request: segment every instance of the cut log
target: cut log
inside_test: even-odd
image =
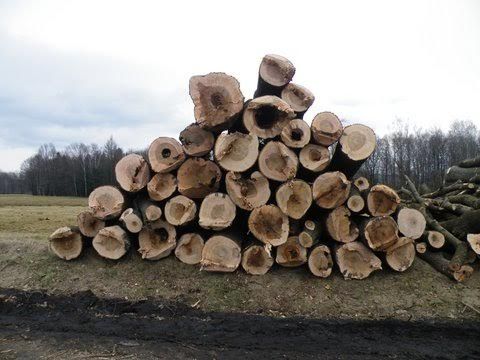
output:
[[[138,209],[142,217],[142,220],[144,224],[151,222],[157,221],[162,215],[162,211],[159,205],[153,202],[146,198],[140,198],[136,201]]]
[[[343,126],[341,122],[338,117],[334,114],[330,112],[321,112],[315,116],[312,122],[311,129],[312,135],[314,142],[320,145],[328,147],[338,141],[342,135],[343,131]]]
[[[177,179],[173,174],[169,173],[156,173],[151,179],[147,185],[148,194],[151,199],[155,201],[162,201],[168,198],[176,191],[177,187]]]
[[[129,192],[138,192],[146,186],[150,179],[150,169],[148,164],[143,157],[137,154],[130,154],[125,156],[116,163],[115,171],[116,180],[122,189]]]
[[[276,263],[284,267],[296,267],[300,266],[304,264],[308,261],[307,253],[307,249],[301,245],[298,239],[298,236],[292,236],[288,238],[286,242],[278,246],[276,253]]]
[[[201,260],[204,244],[204,240],[200,234],[196,233],[186,233],[181,236],[177,244],[175,251],[175,256],[182,262],[186,264],[192,265],[199,264]]]
[[[299,160],[303,167],[310,171],[315,172],[320,172],[327,168],[330,163],[330,153],[327,147],[313,144],[309,144],[301,149],[299,156]]]
[[[270,246],[260,243],[256,242],[252,242],[250,245],[246,246],[243,251],[241,264],[246,273],[253,275],[263,275],[267,273],[272,266],[274,262],[274,260],[271,254]]]
[[[408,269],[412,265],[415,258],[415,246],[413,240],[407,237],[401,237],[395,244],[387,249],[385,259],[390,268],[398,272],[402,272]]]
[[[93,216],[93,214],[89,211],[83,211],[78,214],[77,219],[77,224],[80,232],[86,237],[93,238],[97,234],[99,230],[105,227],[105,222]]]
[[[214,136],[211,132],[204,129],[195,123],[187,126],[184,130],[180,132],[179,139],[182,145],[184,151],[187,155],[192,156],[203,156],[209,153],[213,148],[215,140]]]
[[[363,177],[357,177],[357,178],[353,180],[353,185],[361,192],[363,192],[369,189],[370,188],[370,184],[367,178]]]
[[[443,186],[439,189],[433,192],[425,194],[421,197],[426,198],[434,198],[442,196],[446,194],[452,193],[456,191],[468,191],[472,192],[476,191],[479,187],[477,184],[471,183],[467,183],[457,182],[455,183],[447,186]]]
[[[152,171],[159,173],[166,173],[178,168],[185,160],[185,154],[181,145],[176,139],[167,137],[159,137],[152,142],[148,150],[148,157]]]
[[[480,176],[480,167],[474,167],[466,168],[457,166],[453,166],[448,168],[444,177],[444,181],[447,185],[455,182],[459,180],[463,182],[470,182],[470,179],[474,177]]]
[[[426,222],[425,218],[421,212],[415,209],[406,207],[402,207],[397,214],[397,222],[399,230],[403,235],[407,237],[415,240],[420,238],[424,232],[426,227]]]
[[[249,169],[256,163],[259,153],[259,144],[257,136],[238,132],[232,133],[223,133],[219,135],[215,143],[214,154],[216,162],[226,171],[230,171],[243,172]]]
[[[346,126],[339,140],[332,159],[330,170],[333,171],[342,171],[348,178],[352,178],[360,168],[363,163],[372,155],[376,147],[376,136],[372,129],[364,125],[358,124]]]
[[[264,56],[260,65],[258,83],[254,97],[259,97],[265,95],[273,95],[280,96],[282,90],[292,79],[295,73],[295,66],[287,59],[279,55],[269,54]]]
[[[308,265],[309,269],[313,275],[319,277],[323,278],[327,278],[332,272],[333,265],[333,261],[330,250],[326,245],[318,245],[311,251],[308,257]]]
[[[141,218],[141,214],[132,208],[127,208],[122,214],[119,219],[125,229],[131,233],[139,233],[143,227],[143,223]]]
[[[194,104],[194,114],[196,121],[201,127],[215,132],[227,129],[239,116],[243,109],[244,97],[240,89],[240,84],[235,78],[224,73],[211,73],[201,76],[194,76],[190,78],[189,87],[189,92]]]
[[[427,250],[427,243],[423,242],[418,242],[420,243],[416,243],[415,246],[416,252],[419,254],[424,254]]]
[[[201,270],[216,272],[232,272],[236,270],[240,264],[241,260],[241,242],[232,236],[225,234],[219,234],[211,237],[207,240],[202,251]]]
[[[230,226],[235,218],[236,214],[236,207],[235,205],[227,194],[219,193],[212,193],[205,197],[202,202],[199,213],[199,225],[205,229],[220,230],[224,229]]]
[[[138,236],[139,244],[138,252],[142,255],[142,259],[151,260],[158,260],[169,256],[176,246],[176,231],[174,226],[163,220],[160,219],[151,223],[148,227],[144,227],[140,232]]]
[[[310,128],[307,123],[303,120],[299,119],[293,119],[284,126],[281,133],[281,138],[284,144],[291,148],[302,148],[310,142],[311,136],[311,132]]]
[[[126,231],[117,225],[102,228],[94,238],[92,243],[93,247],[99,255],[105,258],[115,260],[119,259],[127,253],[130,248],[131,244],[129,237]]]
[[[289,221],[288,216],[283,213],[276,205],[264,205],[263,206],[256,208],[250,213],[248,221],[248,228],[257,239],[266,244],[269,244],[273,246],[278,246],[286,242],[289,232]]]
[[[461,215],[467,212],[469,212],[473,210],[472,208],[461,204],[453,204],[448,201],[448,198],[446,198],[442,200],[440,199],[428,199],[425,201],[425,205],[427,206],[429,210],[440,211],[442,211],[446,210],[456,215]]]
[[[382,216],[380,217],[376,217],[366,221],[364,228],[363,235],[368,245],[372,250],[377,251],[386,251],[390,247],[397,243],[399,238],[398,232],[398,228],[397,224],[392,217],[388,216]]]
[[[356,186],[351,186],[350,192],[346,204],[347,208],[354,213],[360,213],[364,211],[365,207],[365,201],[362,195]]]
[[[119,217],[123,210],[125,206],[125,199],[122,193],[116,188],[112,186],[100,186],[92,191],[89,196],[88,201],[88,205],[91,211],[93,216],[101,220],[110,220]]]
[[[190,158],[182,164],[177,173],[177,179],[178,191],[183,195],[193,199],[199,199],[203,198],[209,194],[218,191],[220,185],[221,173],[220,169],[214,162],[200,158]]]
[[[478,255],[480,255],[480,234],[468,234],[467,237],[467,241],[474,252]]]
[[[267,143],[261,151],[258,160],[258,165],[260,170],[264,176],[272,180],[283,182],[295,177],[298,169],[298,158],[294,152],[281,142],[272,141]]]
[[[329,234],[333,239],[339,242],[346,243],[353,242],[358,238],[359,234],[359,230],[357,225],[350,218],[351,212],[344,206],[340,206],[328,214],[326,221],[326,227]]]
[[[169,224],[176,226],[184,225],[190,223],[195,217],[197,213],[197,207],[194,201],[185,196],[181,195],[177,195],[166,202],[165,209],[164,208],[165,218]]]
[[[233,172],[228,172],[225,178],[226,190],[231,199],[236,205],[242,209],[250,211],[260,206],[265,205],[270,197],[271,193],[268,179],[259,172],[255,171],[250,176],[250,178],[243,177],[242,174]]]
[[[451,233],[460,240],[465,241],[468,234],[471,233],[480,233],[480,210],[475,210],[466,213],[460,216],[453,219],[441,222],[440,225]]]
[[[304,223],[302,231],[298,234],[300,244],[306,248],[310,248],[319,242],[321,234],[321,226],[319,221],[307,220]]]
[[[461,161],[459,164],[459,166],[465,168],[480,167],[480,154],[479,156]]]
[[[295,111],[297,118],[303,118],[305,113],[311,106],[314,102],[315,98],[312,92],[303,86],[291,82],[281,91],[281,98],[290,105],[290,107]]]
[[[393,214],[396,210],[400,202],[400,198],[394,190],[387,186],[382,184],[378,184],[371,188],[367,198],[367,207],[369,211],[372,216],[385,216]]]
[[[424,238],[421,238],[433,248],[438,249],[442,248],[445,244],[445,236],[441,233],[437,231],[428,231],[424,232],[423,237]]]
[[[336,261],[342,274],[345,279],[365,279],[374,271],[382,269],[381,265],[381,261],[373,252],[360,242],[356,241],[356,242],[347,243],[336,247],[335,254]]]
[[[446,276],[450,278],[459,282],[464,282],[468,280],[473,272],[473,268],[468,265],[461,265],[458,270],[452,270],[450,267],[450,262],[445,258],[441,252],[433,252],[427,251],[423,254],[419,253],[418,255],[421,259],[425,261],[429,264],[436,270]]]
[[[326,173],[319,175],[314,182],[312,187],[313,197],[316,203],[320,208],[329,209],[333,209],[345,203],[350,193],[351,184],[342,172],[326,172]]]
[[[462,195],[455,195],[449,196],[444,200],[448,200],[451,203],[457,204],[461,204],[469,207],[473,209],[480,209],[480,198],[477,197],[472,195],[464,194],[460,194]]]
[[[49,238],[49,249],[57,256],[62,259],[67,260],[71,260],[75,259],[79,257],[83,249],[83,241],[81,233],[77,227],[61,227],[52,233]]]
[[[247,104],[243,113],[243,124],[250,134],[266,139],[279,136],[284,126],[295,117],[295,114],[291,107],[283,100],[275,96],[263,96],[252,100]]]
[[[306,214],[312,203],[312,191],[310,185],[303,180],[295,179],[282,184],[276,191],[276,202],[278,206],[285,214],[294,219],[300,219]]]

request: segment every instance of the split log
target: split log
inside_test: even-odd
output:
[[[378,184],[371,188],[367,198],[367,207],[369,211],[372,216],[385,216],[393,214],[396,210],[400,202],[400,198],[394,190],[387,186],[382,184]]]
[[[427,251],[424,253],[419,253],[418,256],[432,266],[436,270],[446,276],[459,282],[464,282],[469,279],[473,272],[473,268],[468,265],[462,265],[456,270],[452,270],[450,266],[450,262],[445,258],[441,252],[433,252]]]
[[[137,207],[142,217],[143,223],[148,223],[156,221],[162,216],[162,211],[159,205],[151,201],[147,198],[142,197],[136,200]]]
[[[466,213],[458,217],[440,223],[440,226],[447,230],[451,233],[457,238],[464,241],[469,233],[480,233],[480,210],[475,210]]]
[[[330,250],[327,246],[323,245],[318,245],[311,251],[308,257],[308,265],[309,269],[313,275],[319,277],[323,278],[327,278],[332,272],[333,265],[333,261]]]
[[[424,242],[418,242],[420,243],[416,243],[415,246],[416,252],[419,254],[424,254],[427,250],[427,244]]]
[[[281,132],[281,138],[284,144],[291,148],[302,148],[307,145],[310,141],[311,137],[311,131],[309,126],[304,120],[298,119],[293,119],[284,126]]]
[[[202,251],[201,266],[201,270],[216,272],[232,272],[236,270],[240,264],[241,260],[241,242],[231,235],[223,234],[219,234],[211,237],[207,240]]]
[[[476,167],[480,167],[480,154],[479,156],[461,161],[458,165],[459,166],[463,168],[469,168]]]
[[[120,223],[122,224],[125,229],[131,233],[139,233],[143,227],[143,223],[141,218],[141,214],[134,209],[132,208],[127,208],[122,214],[119,219]]]
[[[330,153],[327,147],[319,145],[313,144],[309,144],[301,149],[299,156],[299,160],[303,167],[308,170],[315,173],[320,172],[327,168],[330,163],[331,158]]]
[[[290,217],[298,220],[304,216],[312,204],[312,191],[310,185],[303,180],[295,179],[282,184],[276,191],[276,202],[281,211]]]
[[[210,73],[206,75],[191,77],[189,83],[189,92],[194,104],[194,114],[196,121],[201,127],[212,131],[217,132],[227,129],[239,116],[243,109],[244,97],[240,89],[240,84],[235,78],[224,73]]]
[[[54,254],[60,258],[68,261],[79,257],[83,249],[83,241],[81,233],[77,227],[61,227],[52,233],[49,238],[49,248]]]
[[[300,266],[304,264],[308,261],[307,253],[307,249],[301,245],[298,239],[298,236],[290,236],[286,242],[282,244],[277,247],[276,256],[276,263],[284,267],[296,267]]]
[[[415,246],[413,240],[407,237],[401,237],[395,244],[387,249],[385,259],[390,268],[398,272],[402,272],[408,269],[412,265],[415,258]]]
[[[312,122],[311,127],[312,136],[315,143],[327,147],[333,144],[339,140],[343,132],[343,126],[341,122],[338,117],[334,114],[330,112],[321,112],[315,116]]]
[[[148,227],[144,227],[140,232],[138,236],[139,244],[138,252],[142,255],[142,259],[151,260],[158,260],[169,256],[176,246],[176,231],[174,226],[163,220],[160,219],[151,223]]]
[[[195,123],[190,125],[180,132],[179,139],[182,145],[184,151],[187,155],[192,156],[203,156],[208,154],[213,148],[215,140],[214,136],[211,132],[204,129]]]
[[[243,251],[241,264],[246,273],[253,275],[263,275],[267,273],[272,266],[274,262],[271,252],[270,246],[255,241],[248,245],[247,245]]]
[[[295,111],[297,118],[303,118],[304,115],[314,102],[315,98],[312,92],[303,86],[296,84],[290,82],[281,92],[281,98],[290,105],[291,108]]]
[[[216,161],[220,167],[227,171],[243,172],[251,168],[256,163],[259,153],[259,144],[257,136],[249,134],[245,134],[238,132],[232,133],[223,133],[219,135],[215,143],[214,154]]]
[[[203,198],[209,194],[218,191],[220,184],[221,172],[219,168],[214,162],[200,158],[190,158],[181,165],[177,173],[177,179],[178,191],[183,195],[193,199],[199,199]]]
[[[346,243],[335,248],[335,258],[341,272],[345,279],[366,279],[373,271],[382,270],[381,261],[373,252],[360,242],[356,241],[357,242]]]
[[[295,177],[298,169],[298,158],[294,152],[281,142],[271,141],[264,146],[264,147],[260,152],[258,160],[258,165],[259,169],[264,176],[272,180],[283,182]]]
[[[148,150],[148,157],[152,171],[159,173],[166,173],[176,169],[185,161],[185,154],[181,145],[176,139],[167,137],[159,137],[152,142]]]
[[[116,163],[115,171],[116,180],[122,189],[129,192],[138,192],[146,186],[150,179],[150,169],[148,164],[143,157],[137,154],[130,154],[125,156]]]
[[[148,194],[151,199],[155,201],[162,201],[170,197],[176,191],[177,187],[177,179],[173,174],[169,173],[156,173],[151,179],[147,185]]]
[[[187,224],[194,220],[197,213],[197,207],[194,201],[185,196],[181,195],[177,195],[166,202],[165,209],[164,208],[165,218],[169,224],[176,226],[179,226]]]
[[[83,211],[78,214],[77,219],[77,224],[80,232],[86,237],[93,238],[97,234],[99,230],[105,227],[105,221],[99,219],[93,216],[93,214],[89,211]]]
[[[437,231],[425,231],[423,235],[422,239],[433,248],[438,249],[442,248],[445,244],[445,236],[441,233]]]
[[[110,220],[119,217],[123,210],[125,206],[125,199],[122,193],[116,188],[112,186],[100,186],[92,191],[89,196],[88,201],[88,205],[91,211],[93,216],[101,220]]]
[[[480,176],[480,167],[474,167],[466,168],[457,166],[453,166],[448,168],[445,174],[444,179],[445,184],[453,183],[459,180],[463,182],[470,182],[469,180],[474,177]]]
[[[350,218],[351,212],[344,206],[340,206],[328,214],[326,221],[326,225],[327,231],[332,238],[338,242],[347,243],[355,241],[359,235],[359,230],[357,225]]]
[[[467,241],[474,252],[478,255],[480,255],[480,234],[468,234],[467,237]]]
[[[363,227],[365,229],[360,233],[364,233],[363,234],[364,239],[370,248],[375,251],[386,251],[390,247],[397,243],[399,239],[398,230],[397,224],[393,218],[389,216],[382,216],[380,217],[375,217],[367,220]]]
[[[402,207],[397,214],[397,222],[399,230],[403,235],[407,237],[415,240],[420,238],[424,232],[426,227],[426,222],[425,218],[422,213],[418,210],[411,208],[406,207]]]
[[[201,260],[204,244],[204,240],[200,234],[196,233],[186,233],[181,236],[179,240],[175,249],[175,256],[182,262],[186,264],[192,265],[199,264]]]
[[[295,66],[287,59],[279,55],[269,54],[264,56],[260,65],[258,83],[256,91],[254,95],[255,98],[265,95],[273,95],[280,96],[282,90],[292,79],[295,73]]]
[[[363,177],[357,177],[357,178],[353,180],[353,185],[361,192],[363,192],[369,189],[370,188],[370,184],[367,178]]]
[[[236,207],[235,205],[227,194],[219,193],[212,193],[204,198],[201,204],[199,214],[199,224],[202,228],[216,230],[221,230],[230,226],[235,218],[236,214]]]
[[[93,247],[99,255],[105,258],[115,260],[119,259],[127,253],[130,248],[131,244],[129,237],[126,231],[117,225],[102,228],[94,238],[92,243]]]
[[[289,221],[288,216],[283,213],[276,205],[264,205],[263,206],[256,208],[250,213],[248,221],[248,228],[257,239],[266,244],[269,244],[273,246],[278,246],[286,242],[289,232]]]
[[[241,173],[229,172],[227,173],[225,178],[226,190],[231,199],[236,205],[242,209],[250,211],[256,208],[266,204],[271,194],[269,183],[267,178],[263,176],[260,172],[256,171],[250,175],[250,178],[243,177]]]
[[[347,208],[351,211],[355,213],[361,213],[365,208],[365,201],[358,189],[357,187],[353,186],[352,186],[350,190],[350,193],[346,203]]]
[[[304,223],[303,228],[299,235],[298,234],[300,244],[306,248],[310,248],[319,242],[321,234],[321,226],[319,221],[307,220]]]
[[[316,203],[320,208],[327,209],[333,209],[343,204],[347,199],[350,192],[351,184],[347,179],[343,173],[336,171],[338,172],[327,172],[318,176],[314,182],[312,187],[313,197]]]

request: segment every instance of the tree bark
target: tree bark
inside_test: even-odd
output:
[[[263,275],[267,273],[272,266],[274,262],[271,252],[270,246],[256,241],[252,241],[249,245],[247,245],[243,251],[241,264],[246,273],[253,275]]]
[[[269,244],[273,246],[278,246],[286,242],[289,232],[289,219],[276,205],[264,205],[254,209],[250,214],[248,221],[248,228],[257,239],[266,244]]]
[[[175,250],[175,254],[178,259],[182,262],[186,264],[192,265],[199,264],[201,260],[204,243],[204,239],[200,234],[196,233],[186,233],[181,236],[178,242]]]
[[[367,207],[369,211],[372,216],[386,216],[394,214],[397,208],[400,203],[400,198],[396,192],[388,186],[381,184],[372,187],[367,197]]]
[[[131,233],[139,233],[143,227],[143,223],[141,218],[141,214],[139,212],[132,208],[127,208],[122,214],[119,219],[120,223],[122,224],[125,229]]]
[[[157,173],[166,173],[176,169],[185,161],[186,156],[180,143],[176,139],[167,137],[159,137],[152,142],[148,150],[148,157],[152,170]]]
[[[306,248],[310,248],[314,246],[314,245],[318,243],[321,235],[321,225],[319,221],[310,220],[306,220],[304,223],[303,228],[299,235],[299,241],[302,246]]]
[[[373,252],[360,242],[356,241],[357,242],[346,243],[335,248],[335,255],[336,261],[343,276],[347,279],[365,279],[374,271],[382,269],[381,265],[381,261]]]
[[[204,129],[195,123],[190,125],[180,132],[179,139],[182,145],[184,152],[189,156],[203,156],[208,154],[213,148],[215,140],[214,136],[211,132]]]
[[[466,213],[456,218],[442,222],[441,221],[440,226],[444,228],[454,235],[457,238],[464,241],[469,233],[480,233],[480,210],[475,210]]]
[[[178,191],[183,195],[193,199],[201,199],[211,193],[218,191],[220,185],[221,173],[220,169],[214,162],[200,158],[190,158],[182,164],[177,173],[177,179]]]
[[[309,126],[304,120],[296,118],[292,120],[286,124],[283,128],[281,132],[281,139],[285,145],[291,148],[302,148],[307,145],[310,141],[311,137],[311,131]]]
[[[311,251],[308,257],[308,266],[311,273],[315,276],[323,278],[327,278],[332,273],[333,265],[333,261],[330,250],[326,245],[318,245]]]
[[[169,173],[156,173],[151,179],[147,185],[148,194],[151,199],[155,201],[162,201],[170,197],[176,191],[177,187],[177,179],[173,174]]]
[[[215,143],[214,153],[215,159],[219,166],[225,170],[228,171],[244,172],[251,168],[257,161],[259,153],[259,144],[257,136],[249,134],[245,134],[238,132],[232,133],[223,133],[219,135]]]
[[[330,163],[331,158],[330,153],[327,147],[319,145],[313,144],[309,144],[301,149],[299,156],[299,160],[302,166],[306,169],[312,172],[317,173],[325,170]]]
[[[458,166],[464,168],[480,167],[480,154],[479,156],[461,161]]]
[[[315,116],[312,122],[311,127],[312,135],[314,142],[320,145],[328,147],[333,144],[339,140],[343,133],[343,126],[341,122],[338,117],[334,114],[330,112],[321,112]]]
[[[83,211],[77,215],[77,225],[82,235],[89,238],[93,238],[97,234],[99,230],[105,227],[105,221],[99,219],[93,216],[92,211]]]
[[[446,172],[444,179],[445,184],[450,184],[455,182],[459,180],[463,182],[470,182],[469,180],[474,177],[480,176],[480,167],[473,167],[467,168],[456,166],[451,166]]]
[[[254,95],[255,98],[266,95],[273,95],[280,96],[282,90],[292,79],[295,73],[295,66],[287,59],[279,55],[269,54],[264,56],[260,65],[257,88]]]
[[[303,86],[296,84],[290,82],[281,92],[281,98],[290,105],[290,107],[295,111],[297,119],[302,119],[306,112],[314,102],[315,98],[312,92]]]
[[[375,217],[368,220],[364,223],[363,229],[362,233],[365,241],[370,248],[375,251],[386,251],[390,247],[397,243],[399,239],[398,230],[397,224],[393,218],[389,216],[383,216],[381,217]]]
[[[287,239],[287,241],[279,246],[278,247],[276,253],[276,263],[284,267],[296,267],[300,266],[304,264],[308,261],[307,253],[307,249],[301,245],[298,239],[298,236],[292,236]]]
[[[125,204],[125,199],[123,194],[116,188],[112,186],[100,186],[92,191],[89,196],[88,201],[88,205],[90,208],[93,216],[101,220],[109,220],[113,219],[118,218],[123,211]]]
[[[181,195],[178,195],[167,201],[164,211],[166,221],[174,226],[178,226],[185,225],[191,222],[195,219],[197,212],[197,207],[194,201],[185,196]]]
[[[397,213],[397,222],[400,233],[407,237],[415,240],[420,238],[423,234],[425,230],[426,226],[426,222],[425,218],[422,213],[418,210],[411,208],[406,207],[402,207]]]
[[[408,269],[412,265],[415,258],[415,254],[416,252],[414,243],[412,239],[407,237],[401,237],[395,244],[387,249],[385,259],[390,268],[398,272],[402,272]]]
[[[141,155],[133,154],[128,154],[118,161],[115,167],[115,174],[117,182],[123,190],[130,192],[138,192],[146,186],[150,179],[150,168],[148,164]]]
[[[227,194],[219,193],[212,193],[205,197],[202,202],[199,213],[199,224],[202,228],[216,230],[221,230],[230,226],[235,218],[236,214],[236,209],[235,205]]]
[[[97,253],[101,256],[108,259],[117,260],[124,256],[130,248],[131,243],[128,234],[118,225],[102,228],[94,238],[92,244]]]
[[[431,193],[424,194],[422,197],[425,198],[434,198],[457,191],[461,191],[465,190],[470,191],[474,191],[478,189],[478,185],[471,183],[456,182],[456,183],[447,186],[443,186],[439,189]]]
[[[425,261],[429,264],[436,270],[446,276],[450,278],[459,282],[464,282],[469,279],[473,272],[473,268],[468,265],[464,265],[460,266],[458,270],[452,270],[450,266],[450,262],[446,259],[441,252],[433,252],[427,251],[423,254],[419,253],[418,255],[421,259]]]
[[[62,259],[67,261],[72,260],[77,258],[81,255],[83,248],[84,243],[80,231],[77,227],[61,227],[52,233],[49,238],[49,247],[50,251],[54,253],[58,257]]]
[[[230,234],[218,234],[220,235],[215,235],[209,238],[206,242],[202,252],[201,266],[201,270],[216,272],[232,272],[236,270],[240,264],[241,260],[241,241]]]
[[[260,172],[256,171],[250,175],[250,178],[244,177],[242,174],[233,172],[228,172],[225,178],[226,190],[231,199],[239,208],[250,211],[256,208],[266,204],[271,195],[270,186],[267,178],[263,176]]]
[[[469,207],[473,209],[480,209],[480,199],[475,196],[466,194],[461,194],[463,195],[454,195],[446,197],[447,200],[451,203],[457,204],[461,204]]]
[[[326,227],[327,231],[332,238],[337,241],[343,243],[347,243],[355,241],[359,235],[359,231],[358,227],[350,218],[351,212],[344,206],[340,206],[328,214],[326,221]]]
[[[325,209],[333,209],[343,204],[347,200],[350,190],[351,184],[342,172],[327,172],[326,173],[319,175],[313,184],[312,190],[313,194],[313,198],[319,207]]]
[[[176,231],[174,226],[163,220],[160,219],[151,223],[148,227],[144,227],[140,232],[138,237],[139,243],[139,247],[138,251],[141,255],[142,259],[151,260],[158,260],[169,256],[176,246]]]
[[[298,159],[295,153],[282,143],[280,142],[272,141],[267,143],[261,151],[258,160],[259,169],[264,176],[274,181],[284,182],[295,177],[298,169]]]
[[[283,213],[294,219],[301,219],[309,209],[312,203],[312,191],[310,185],[303,180],[295,179],[282,184],[276,191],[276,203]]]

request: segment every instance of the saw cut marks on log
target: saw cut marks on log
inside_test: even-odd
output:
[[[54,254],[60,258],[68,261],[79,257],[83,249],[83,240],[80,232],[78,228],[74,227],[61,227],[52,233],[49,238],[49,248]]]

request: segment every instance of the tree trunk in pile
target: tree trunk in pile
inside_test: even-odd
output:
[[[153,260],[158,260],[169,256],[176,246],[176,231],[174,226],[163,220],[159,219],[149,224],[149,226],[142,229],[138,235],[139,245],[138,251],[141,255],[142,259]]]
[[[312,191],[314,200],[319,207],[325,209],[333,209],[343,204],[347,199],[350,192],[351,184],[342,172],[327,172],[317,177],[313,184]]]
[[[480,233],[480,210],[475,210],[466,213],[454,219],[445,221],[440,223],[440,225],[461,240],[466,240],[467,235],[470,233]]]
[[[347,208],[354,213],[360,213],[364,211],[366,203],[362,195],[356,186],[351,186],[350,192],[346,204]]]
[[[119,225],[113,225],[115,226],[106,227],[100,230],[93,240],[92,245],[99,255],[105,258],[109,259],[116,260],[120,258],[125,255],[128,251],[131,243],[128,234]]]
[[[286,242],[277,247],[276,256],[276,263],[284,267],[296,267],[300,266],[304,264],[308,261],[307,253],[307,249],[301,245],[299,241],[298,236],[290,236]]]
[[[326,221],[326,227],[329,234],[333,239],[339,242],[343,243],[347,243],[355,241],[359,235],[359,230],[355,222],[351,221],[350,217],[351,213],[345,206],[340,206],[328,214]]]
[[[258,82],[256,91],[254,95],[255,98],[266,95],[273,95],[280,96],[283,88],[291,81],[295,73],[295,67],[289,60],[279,55],[270,54],[265,56],[260,64]]]
[[[222,174],[218,166],[214,162],[200,158],[190,158],[184,162],[177,172],[177,181],[178,191],[183,195],[193,199],[201,199],[211,193],[218,191]]]
[[[120,223],[122,224],[125,229],[131,233],[139,233],[141,230],[143,226],[142,218],[140,213],[136,210],[132,208],[127,208],[122,214],[119,219]]]
[[[151,199],[155,201],[162,201],[170,197],[176,191],[177,187],[177,182],[176,178],[173,174],[169,173],[156,173],[147,184],[147,188],[148,194]]]
[[[311,127],[312,136],[315,143],[327,147],[332,145],[339,140],[343,132],[343,126],[341,122],[338,117],[334,114],[330,112],[321,112],[315,116],[312,122]]]
[[[182,145],[184,151],[187,155],[192,156],[203,156],[208,154],[213,148],[215,141],[213,133],[202,128],[197,124],[195,123],[190,125],[180,132],[179,139]]]
[[[319,221],[307,220],[303,223],[303,228],[299,235],[299,241],[302,246],[306,248],[310,248],[319,242],[321,234],[321,225]]]
[[[289,217],[297,220],[302,218],[306,214],[312,203],[312,193],[310,185],[303,180],[295,179],[282,184],[276,191],[276,202],[279,208]]]
[[[182,262],[190,265],[199,264],[201,260],[204,244],[204,240],[202,236],[198,233],[186,233],[181,236],[178,242],[175,250],[175,254],[178,259]]]
[[[236,216],[236,207],[228,195],[223,193],[212,193],[205,197],[202,202],[199,213],[199,224],[202,228],[216,230],[221,230],[230,226],[233,222]]]
[[[326,245],[318,245],[311,250],[308,259],[308,265],[309,269],[313,275],[319,277],[324,278],[329,277],[331,273],[333,268],[333,261],[330,250]]]
[[[118,161],[115,167],[115,175],[118,183],[122,189],[128,192],[138,192],[146,186],[150,179],[150,168],[148,164],[142,156],[135,154],[128,154]]]
[[[167,173],[178,168],[185,160],[185,154],[181,145],[176,139],[165,137],[159,137],[152,142],[148,150],[148,157],[152,171],[159,173]]]
[[[303,86],[294,83],[290,83],[281,91],[281,99],[288,103],[295,112],[298,119],[302,119],[306,112],[314,102],[315,98],[312,92]]]
[[[370,189],[370,184],[367,178],[363,177],[359,177],[353,180],[353,184],[360,192],[364,192],[369,189]]]
[[[480,255],[480,234],[468,234],[467,237],[467,241],[474,252],[478,255]]]
[[[421,212],[415,209],[406,207],[402,207],[397,213],[397,222],[399,230],[403,235],[407,237],[415,240],[420,238],[423,234],[425,230],[426,226],[426,222],[425,218]]]
[[[372,250],[377,251],[386,251],[390,247],[395,244],[396,244],[399,238],[398,232],[398,228],[397,224],[393,218],[389,216],[384,216],[380,217],[375,217],[365,221],[362,227],[363,228],[361,232],[364,239],[367,244]]]
[[[463,182],[469,182],[469,180],[475,177],[480,176],[480,167],[465,168],[457,166],[451,166],[446,172],[444,179],[445,183],[448,184],[453,183],[459,180]]]
[[[395,212],[397,208],[400,203],[400,199],[398,195],[394,190],[389,187],[385,185],[376,185],[371,188],[367,198],[367,206],[369,213],[373,216],[384,216],[391,215]]]
[[[52,233],[49,238],[49,247],[52,252],[60,258],[66,260],[71,260],[75,259],[79,257],[83,249],[84,244],[83,241],[82,236],[78,227],[61,227]]]
[[[248,227],[252,234],[259,240],[265,244],[269,244],[273,246],[278,246],[286,242],[289,234],[289,221],[288,216],[283,213],[276,205],[264,205],[263,206],[256,208],[250,213],[248,221]]]
[[[259,169],[264,176],[272,180],[282,182],[286,181],[295,177],[298,169],[298,159],[295,153],[281,142],[272,141],[267,143],[260,152],[258,160],[258,165]]]
[[[438,249],[442,248],[445,244],[445,236],[441,233],[437,231],[433,231],[432,230],[424,232],[422,239],[433,248]]]
[[[92,191],[89,196],[88,201],[88,205],[91,211],[93,216],[99,219],[104,220],[109,220],[113,219],[118,218],[123,211],[125,204],[125,199],[123,194],[116,187],[110,186],[100,186]]]
[[[227,171],[243,172],[246,171],[256,164],[259,153],[259,144],[257,136],[253,135],[245,134],[238,132],[232,133],[223,133],[219,135],[216,141],[214,151],[215,160],[219,165],[222,168]]]
[[[262,243],[254,240],[251,240],[249,244],[245,246],[242,255],[242,259],[241,264],[246,273],[253,275],[263,275],[267,273],[272,266],[274,262],[271,252],[271,246]]]
[[[181,195],[177,195],[166,202],[164,210],[165,218],[170,224],[175,226],[179,226],[187,224],[191,222],[195,219],[197,212],[197,207],[194,201],[185,196]]]
[[[250,179],[241,174],[233,172],[228,172],[225,177],[225,183],[227,192],[233,202],[240,208],[249,211],[266,204],[271,194],[269,180],[259,172],[255,171],[250,175]]]
[[[480,156],[477,156],[477,157],[469,159],[466,159],[460,162],[459,165],[461,167],[465,168],[480,167]]]
[[[318,173],[322,171],[327,168],[330,163],[331,158],[330,153],[327,147],[320,145],[313,144],[309,144],[301,149],[299,156],[299,160],[303,167],[313,173]]]
[[[287,146],[291,148],[298,148],[300,149],[310,143],[311,135],[311,131],[309,126],[304,120],[298,119],[293,119],[284,126],[281,133],[281,139],[283,143]]]
[[[386,250],[386,254],[385,259],[390,268],[396,271],[401,272],[405,271],[412,265],[415,258],[416,253],[415,246],[413,240],[407,237],[401,237],[397,242]]]
[[[201,270],[220,272],[232,272],[236,270],[240,264],[241,260],[241,240],[230,234],[219,234],[211,237],[207,240],[202,251],[201,266]]]
[[[418,256],[423,260],[430,264],[434,269],[450,278],[455,280],[459,282],[464,282],[469,279],[473,272],[473,268],[468,265],[462,265],[456,270],[452,270],[450,266],[450,261],[445,258],[442,252],[433,252],[427,251],[424,253],[418,253]]]
[[[360,242],[356,241],[355,242],[347,243],[336,247],[335,252],[335,258],[341,272],[346,279],[362,279],[366,278],[374,271],[382,269],[381,265],[381,261],[373,252]]]
[[[99,230],[105,227],[105,221],[98,219],[89,211],[83,211],[77,215],[77,223],[80,233],[86,237],[93,238],[97,234]]]
[[[427,250],[427,243],[423,242],[419,242],[415,244],[415,249],[418,254],[424,254]]]
[[[146,198],[147,197],[137,198],[136,204],[139,211],[142,217],[142,220],[144,224],[156,221],[162,216],[162,211],[160,207],[155,203]]]

